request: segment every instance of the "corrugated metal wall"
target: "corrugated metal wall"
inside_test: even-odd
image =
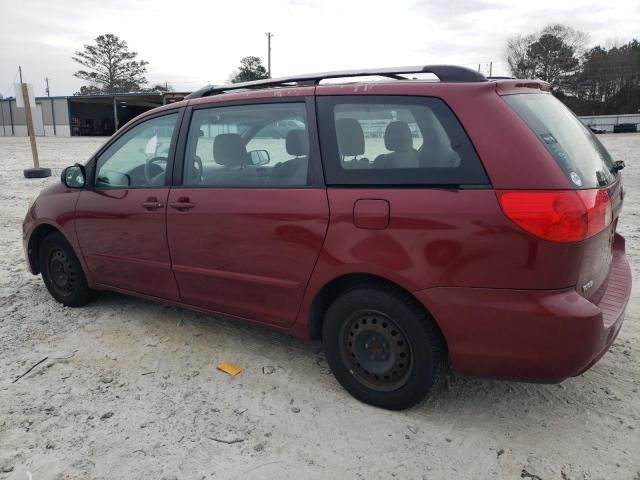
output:
[[[69,114],[68,101],[66,97],[37,97],[36,102],[37,108],[32,110],[32,115],[41,115],[41,119],[34,118],[35,131],[37,135],[52,136],[70,136]],[[0,101],[0,136],[27,136],[27,130],[24,109],[18,109],[16,103],[15,99],[4,99]],[[38,128],[38,125],[43,125],[44,128]]]

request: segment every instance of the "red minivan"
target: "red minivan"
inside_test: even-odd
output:
[[[473,70],[452,66],[419,67],[326,73],[205,88],[176,103],[147,112],[128,123],[85,164],[65,168],[60,184],[46,188],[29,208],[24,224],[24,245],[31,272],[40,273],[53,298],[68,306],[82,306],[100,290],[112,290],[277,328],[295,335],[322,339],[327,360],[338,381],[359,400],[389,409],[407,408],[425,398],[447,360],[459,374],[554,382],[586,371],[607,351],[619,332],[632,285],[623,237],[615,232],[624,197],[620,162],[614,162],[595,136],[551,94],[547,83],[528,80],[489,80]]]

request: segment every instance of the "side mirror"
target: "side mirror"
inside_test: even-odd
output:
[[[86,179],[85,168],[81,165],[77,164],[64,169],[61,174],[61,180],[63,184],[69,188],[81,188],[85,187],[86,183]]]
[[[250,164],[256,166],[265,165],[270,163],[270,156],[268,151],[264,150],[253,150],[249,152]]]

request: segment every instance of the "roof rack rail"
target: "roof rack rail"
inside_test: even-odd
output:
[[[402,75],[422,73],[432,73],[442,82],[479,82],[487,80],[485,76],[474,70],[464,67],[449,65],[428,65],[426,66],[399,67],[372,69],[337,71],[258,80],[218,86],[210,85],[196,91],[186,96],[185,99],[192,99],[199,98],[235,90],[254,89],[258,88],[311,85],[317,85],[323,80],[327,79],[372,76],[381,76],[399,80],[407,80]]]

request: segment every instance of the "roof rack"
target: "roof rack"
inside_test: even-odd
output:
[[[485,76],[474,70],[464,67],[449,65],[428,65],[426,66],[400,67],[373,69],[338,71],[293,76],[271,79],[265,79],[218,86],[210,85],[196,91],[186,96],[185,99],[199,98],[235,90],[254,89],[258,88],[315,85],[326,79],[372,76],[381,76],[399,80],[408,80],[402,75],[422,73],[432,73],[442,82],[479,82],[487,80]]]

